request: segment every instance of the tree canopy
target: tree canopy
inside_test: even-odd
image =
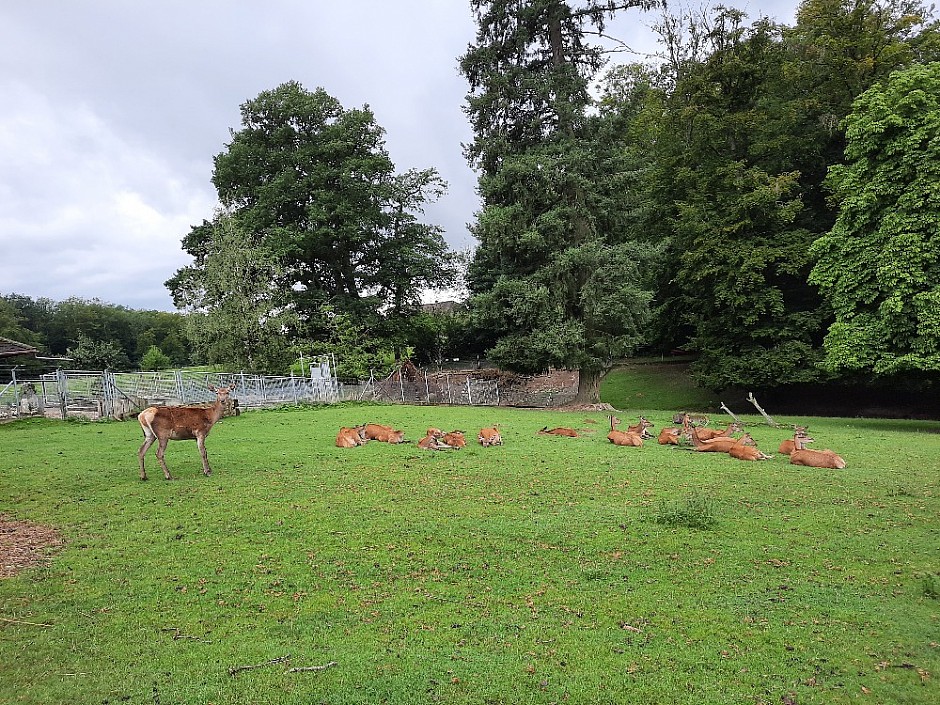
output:
[[[846,121],[846,164],[833,166],[827,183],[833,188],[841,210],[832,231],[815,242],[813,253],[817,260],[810,280],[821,287],[836,315],[825,339],[826,365],[834,371],[862,371],[886,374],[915,371],[940,373],[940,130],[940,62],[900,70],[860,95]]]
[[[241,105],[242,126],[214,161],[213,181],[225,210],[225,226],[217,219],[192,228],[182,245],[195,259],[167,282],[176,304],[196,313],[191,331],[202,337],[202,349],[212,357],[229,358],[239,349],[254,350],[254,358],[240,361],[255,367],[273,364],[280,355],[268,350],[262,363],[261,351],[276,344],[279,336],[300,348],[329,334],[328,312],[339,311],[362,318],[373,328],[418,306],[423,288],[447,285],[454,273],[440,227],[420,222],[424,207],[445,192],[446,185],[434,168],[414,169],[398,175],[384,145],[384,133],[368,106],[348,110],[321,88],[309,92],[296,82],[287,82]],[[244,346],[232,337],[233,327],[248,326],[239,339],[256,338],[260,344]],[[229,287],[240,293],[237,305],[220,295]],[[237,237],[240,255],[229,252],[231,237]]]

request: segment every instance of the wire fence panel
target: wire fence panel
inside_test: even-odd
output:
[[[243,373],[213,373],[186,371],[133,372],[59,371],[42,375],[36,380],[13,381],[0,390],[0,418],[28,415],[43,415],[56,418],[82,417],[87,418],[126,418],[149,406],[212,404],[217,397],[209,386],[232,386],[232,409],[269,407],[286,404],[315,403],[332,403],[342,399],[341,390],[328,357],[319,363],[312,365],[309,377],[281,376],[267,376]]]
[[[0,390],[0,418],[35,414],[53,417],[125,418],[148,406],[212,404],[216,397],[209,386],[231,386],[236,409],[261,408],[287,404],[318,403],[358,400],[413,404],[549,407],[562,405],[573,398],[577,389],[577,372],[562,376],[520,376],[491,369],[434,371],[421,370],[407,361],[383,379],[372,375],[364,383],[342,384],[336,379],[330,357],[312,364],[310,376],[266,376],[243,373],[213,373],[188,371],[130,372],[57,371],[33,380],[13,381]]]
[[[407,362],[384,378],[377,378],[373,373],[366,382],[353,385],[344,385],[343,398],[349,400],[370,400],[394,403],[549,407],[562,405],[572,400],[577,392],[577,372],[569,372],[560,381],[557,375],[515,375],[492,370],[432,371],[421,370]]]

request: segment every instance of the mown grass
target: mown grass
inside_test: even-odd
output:
[[[937,599],[940,425],[926,422],[780,418],[780,422],[808,421],[818,446],[839,449],[850,464],[844,472],[790,466],[784,458],[754,464],[647,443],[642,449],[615,447],[607,443],[605,414],[501,409],[341,406],[254,412],[221,421],[207,441],[215,475],[203,478],[194,443],[172,443],[166,458],[178,480],[166,483],[151,455],[149,483],[138,481],[136,452],[141,439],[138,424],[26,421],[0,426],[0,506],[9,516],[58,526],[67,542],[48,565],[0,581],[0,703],[53,703],[626,703],[936,703],[940,692],[940,603]],[[436,453],[374,443],[347,451],[332,446],[337,427],[367,421],[391,422],[416,440],[428,425],[468,430],[500,421],[506,446]],[[746,417],[758,445],[772,451],[787,434]],[[535,435],[546,424],[586,429],[578,440]],[[231,674],[229,670],[290,655],[289,660]],[[672,412],[644,409],[645,413],[660,427]],[[330,664],[327,670],[291,673],[288,668]]]

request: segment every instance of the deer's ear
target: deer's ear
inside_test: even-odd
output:
[[[215,392],[217,391],[217,388],[213,385],[212,384],[208,384],[207,386],[210,391]]]

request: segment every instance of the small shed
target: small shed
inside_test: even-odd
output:
[[[26,344],[15,341],[4,337],[0,337],[0,358],[4,358],[25,355],[35,356],[38,350]]]

